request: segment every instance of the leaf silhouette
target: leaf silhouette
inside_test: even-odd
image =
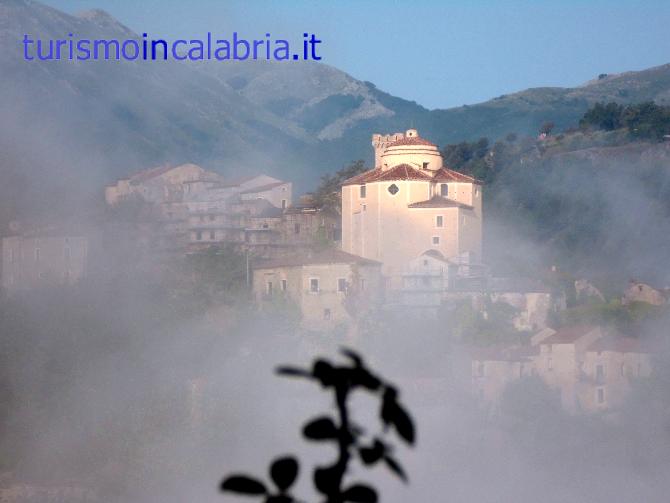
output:
[[[317,359],[313,366],[312,375],[321,382],[324,387],[331,386],[335,383],[336,377],[336,370],[330,363],[325,360],[321,359]]]
[[[415,436],[414,425],[409,415],[401,405],[397,401],[397,392],[393,387],[388,387],[385,391],[382,398],[382,405],[380,414],[382,422],[386,425],[390,425],[394,426],[399,435],[410,444],[414,444]]]
[[[265,501],[265,503],[292,503],[295,501],[292,497],[285,495],[275,495],[268,497]]]
[[[310,440],[330,440],[338,438],[338,429],[330,417],[320,417],[306,424],[303,430],[303,435]]]
[[[303,369],[298,368],[294,367],[285,366],[281,366],[276,369],[277,374],[286,376],[291,377],[300,377],[311,378],[313,377],[311,373]]]
[[[359,450],[359,454],[362,460],[365,465],[370,465],[375,463],[383,457],[386,450],[386,446],[380,441],[377,438],[374,443],[371,447],[361,447]]]
[[[297,460],[292,457],[283,457],[275,460],[272,464],[270,470],[270,474],[271,478],[275,484],[280,490],[282,492],[286,491],[295,481],[298,475],[299,467]]]
[[[413,444],[415,439],[415,434],[413,422],[409,415],[401,405],[395,403],[392,409],[392,414],[390,420],[391,424],[393,424],[398,434],[410,444]]]
[[[375,503],[379,500],[376,491],[372,488],[368,486],[359,484],[350,487],[341,494],[344,501],[359,503]]]
[[[395,473],[405,484],[408,480],[406,474],[403,469],[400,465],[396,460],[389,456],[384,456],[384,460],[389,469]]]
[[[336,465],[324,468],[322,467],[314,470],[313,479],[314,477],[314,484],[318,491],[325,495],[329,495],[338,492],[338,485],[339,481],[338,472],[338,467]]]
[[[243,475],[232,475],[223,480],[220,490],[251,495],[263,495],[267,493],[267,490],[263,483],[256,479]]]

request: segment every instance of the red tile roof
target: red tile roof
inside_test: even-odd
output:
[[[576,325],[574,326],[560,328],[557,332],[542,340],[539,344],[571,344],[575,342],[579,339],[597,328],[596,326],[588,325]]]
[[[438,195],[434,195],[431,199],[424,201],[413,203],[408,205],[408,208],[449,208],[453,207],[467,209],[473,209],[473,207],[469,205],[458,202]]]
[[[387,146],[387,148],[398,146],[417,145],[436,146],[435,144],[423,138],[419,137],[406,137],[401,139],[394,142]]]
[[[619,336],[607,336],[597,340],[589,346],[587,350],[597,352],[608,351],[624,353],[647,353],[650,351],[643,347],[643,345],[639,339],[633,337]]]
[[[254,264],[254,269],[268,269],[282,267],[297,267],[305,265],[330,264],[352,264],[381,266],[380,262],[351,254],[335,249],[329,249],[321,251],[308,253],[295,253],[289,256],[268,260],[258,262]]]
[[[472,177],[447,168],[442,168],[434,173],[416,168],[407,164],[401,164],[386,170],[379,168],[373,169],[348,179],[343,182],[343,186],[352,185],[359,185],[372,182],[405,180],[418,181],[430,181],[444,183],[450,182],[473,183],[481,185],[482,182]]]
[[[380,168],[374,169],[353,177],[345,181],[342,185],[352,185],[383,181],[413,180],[418,181],[428,181],[432,180],[431,175],[407,164],[401,164],[384,171]]]
[[[456,171],[448,168],[442,168],[437,171],[433,177],[434,181],[443,183],[450,182],[472,183],[482,185],[483,182],[473,177]]]
[[[137,173],[130,178],[131,183],[135,184],[143,182],[150,179],[161,175],[173,169],[173,166],[161,166],[144,170]]]

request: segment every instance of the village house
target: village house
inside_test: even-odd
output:
[[[80,234],[60,229],[46,227],[27,230],[18,230],[13,236],[2,237],[2,286],[5,291],[11,293],[53,286],[73,285],[84,278],[87,272],[89,245],[89,238]]]
[[[634,380],[651,375],[650,353],[637,338],[624,336],[612,329],[599,326],[579,325],[554,330],[548,327],[534,335],[528,345],[515,345],[487,348],[474,351],[472,358],[472,381],[473,391],[484,407],[493,412],[497,410],[505,390],[510,383],[531,375],[540,377],[548,387],[559,394],[562,408],[571,414],[608,412],[615,411],[622,406]]]
[[[302,317],[302,327],[311,330],[328,330],[350,322],[355,318],[377,308],[383,300],[383,286],[380,263],[334,249],[296,254],[279,259],[257,262],[253,268],[253,291],[257,302],[261,310],[270,308],[273,304],[291,302],[296,306]]]
[[[666,304],[670,302],[670,288],[657,289],[645,283],[633,280],[631,280],[622,298],[622,304],[628,305],[634,302],[641,302],[658,306]]]

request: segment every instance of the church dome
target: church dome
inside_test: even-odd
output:
[[[416,129],[410,129],[406,131],[404,138],[399,139],[388,145],[381,155],[382,169],[386,170],[400,164],[407,164],[418,169],[432,171],[437,171],[442,168],[443,164],[442,157],[438,149],[437,145],[425,139],[420,137]]]

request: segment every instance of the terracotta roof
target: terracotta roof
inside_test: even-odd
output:
[[[254,264],[254,269],[267,269],[281,267],[297,267],[305,265],[328,264],[338,264],[338,263],[381,266],[380,262],[351,254],[335,249],[329,249],[321,251],[308,253],[298,253],[285,257],[258,262]]]
[[[161,166],[159,167],[152,168],[141,171],[130,177],[130,182],[134,184],[140,183],[150,179],[161,175],[175,168],[171,166]]]
[[[406,137],[396,141],[387,146],[387,148],[399,146],[414,145],[418,145],[435,146],[437,145],[423,138],[416,136],[418,137]]]
[[[411,166],[407,164],[401,164],[384,171],[380,168],[374,169],[353,177],[345,181],[342,186],[347,185],[362,184],[374,182],[385,181],[410,180],[421,181],[429,181],[433,179],[431,175]]]
[[[456,171],[448,168],[442,168],[437,171],[433,177],[434,181],[443,183],[448,182],[453,182],[472,183],[482,185],[483,182],[475,178]]]
[[[438,195],[434,195],[431,199],[424,201],[413,203],[408,205],[408,208],[449,208],[454,207],[466,209],[473,209],[473,207]]]
[[[540,344],[572,344],[582,337],[596,329],[596,326],[588,325],[577,325],[558,329],[558,331],[541,341]]]
[[[252,188],[240,192],[240,194],[257,193],[266,191],[276,187],[279,186],[287,184],[289,182],[280,181],[279,182],[275,182],[268,184]]]
[[[444,183],[451,182],[472,183],[482,185],[482,182],[472,177],[447,168],[442,168],[434,173],[423,171],[407,164],[401,164],[386,170],[379,168],[373,169],[348,179],[343,182],[343,186],[350,185],[358,185],[368,183],[383,181],[405,180],[424,181],[431,181]]]
[[[621,336],[607,336],[597,340],[589,346],[587,350],[597,352],[608,351],[624,353],[647,353],[650,351],[645,349],[638,338]]]

